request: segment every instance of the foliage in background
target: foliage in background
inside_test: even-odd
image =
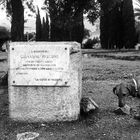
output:
[[[124,33],[123,39],[123,43],[125,47],[125,48],[129,49],[130,48],[134,48],[134,47],[136,43],[136,36],[135,23],[134,12],[133,7],[132,0],[122,0],[124,1],[123,6],[122,16],[123,18],[123,35]]]
[[[134,10],[134,13],[136,20],[140,20],[140,0],[135,0],[134,3],[136,6]]]
[[[24,13],[25,5],[33,12],[35,12],[33,2],[33,0],[6,0],[6,4],[7,16],[11,18],[11,40],[14,41],[23,41],[24,39],[24,24],[27,20],[26,18],[25,20]]]
[[[51,31],[50,32],[50,37],[51,41],[76,41],[81,43],[83,39],[84,33],[83,14],[86,13],[87,13],[89,19],[92,23],[95,21],[99,14],[98,13],[98,9],[97,2],[96,2],[93,0],[64,0],[57,0],[59,1],[53,0],[45,0],[45,5],[47,5],[49,10]]]
[[[93,49],[93,48],[95,44],[100,42],[98,37],[94,37],[93,39],[88,39],[83,45],[85,50],[86,49]]]
[[[47,13],[46,16],[46,20],[43,16],[42,27],[42,41],[48,41],[49,39],[49,23]]]
[[[85,6],[84,10],[84,14],[88,15],[87,16],[88,21],[94,25],[94,23],[96,20],[100,15],[100,5],[98,1],[96,0],[89,0]]]
[[[136,6],[134,10],[135,21],[136,33],[137,37],[136,38],[138,43],[140,43],[140,0],[135,0],[134,2],[136,3],[134,3]]]
[[[36,41],[41,41],[42,31],[42,27],[40,13],[38,6],[37,8],[36,21]]]
[[[47,11],[45,12],[49,14],[50,23],[50,27],[48,28],[49,25],[47,19],[46,21],[41,19],[42,21],[42,26],[41,24],[43,30],[42,35],[43,37],[46,33],[46,38],[39,39],[40,40],[48,40],[48,31],[47,31],[49,28],[49,37],[51,41],[76,41],[81,43],[83,39],[84,33],[83,14],[87,14],[88,21],[89,20],[92,24],[96,20],[99,15],[99,5],[97,1],[95,0],[64,0],[45,0],[44,7],[42,7],[42,9]],[[24,18],[24,12],[25,4],[27,8],[34,13],[36,13],[36,12],[35,8],[33,4],[33,0],[6,0],[8,4],[6,4],[8,16],[11,16],[12,22],[12,40],[15,41],[19,41],[23,40],[24,26],[24,22],[28,20]],[[37,18],[37,23],[40,24],[38,15]],[[36,28],[38,33],[40,29],[39,25],[38,24],[39,29]],[[33,16],[29,14],[28,14],[28,16]],[[16,10],[17,13],[13,12]],[[13,4],[14,2],[14,8],[13,6],[12,2]],[[37,36],[37,41],[38,39],[38,37]],[[36,35],[39,36],[41,35]],[[38,14],[38,10],[37,13]]]
[[[46,20],[44,16],[41,22],[41,18],[39,8],[37,8],[36,21],[36,41],[48,41],[49,39],[49,22],[47,12],[46,15]]]
[[[11,24],[11,37],[12,41],[23,41],[24,37],[24,8],[22,4],[22,1],[20,0],[10,0],[11,6],[11,15],[12,19]]]
[[[90,36],[90,30],[89,30],[85,28],[84,31],[84,38],[89,38]]]
[[[128,49],[130,48],[134,48],[134,47],[136,40],[135,24],[134,17],[134,13],[133,9],[132,0],[122,0],[124,1],[118,0],[109,0],[103,1],[105,0],[99,0],[101,6],[100,21],[100,30],[101,34],[100,37],[102,48],[107,49],[111,49],[116,48],[120,49],[124,47]]]

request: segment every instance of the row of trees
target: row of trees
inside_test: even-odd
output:
[[[100,33],[101,33],[100,37],[102,48],[107,49],[117,48],[122,49],[125,45],[125,48],[133,48],[135,44],[136,40],[135,24],[134,17],[134,13],[132,4],[132,0],[75,0],[44,0],[44,8],[43,8],[46,12],[46,17],[42,19],[41,18],[39,9],[35,10],[36,9],[33,4],[33,0],[6,0],[7,4],[6,6],[9,15],[11,15],[11,33],[12,41],[22,41],[24,38],[24,24],[25,20],[24,15],[24,3],[31,11],[36,14],[36,41],[48,41],[46,40],[55,41],[76,41],[81,43],[83,39],[84,33],[84,26],[83,21],[84,19],[83,14],[86,14],[89,21],[92,23],[99,17],[99,10],[100,12]]]
[[[133,48],[136,42],[136,35],[135,26],[134,13],[133,9],[132,0],[99,0],[101,6],[100,23],[100,36],[102,48],[109,49],[117,48],[120,49],[124,47],[127,48]]]
[[[49,41],[50,38],[49,37],[50,30],[49,21],[48,15],[46,13],[46,19],[44,16],[42,21],[41,23],[41,18],[39,8],[37,9],[36,22],[36,41]]]
[[[87,14],[87,17],[92,24],[96,20],[99,15],[99,5],[97,1],[95,0],[46,0],[43,2],[46,7],[46,12],[48,15],[41,22],[39,10],[37,10],[36,15],[36,39],[37,41],[44,40],[48,40],[48,37],[50,41],[76,41],[81,43],[83,39],[84,32],[83,15],[83,14]],[[23,2],[27,4],[30,9],[34,12],[35,11],[35,7],[33,5],[33,0],[28,0],[30,1],[24,0],[6,0],[7,2],[7,10],[8,12],[11,16],[12,21],[11,22],[11,31],[12,41],[22,41],[24,37],[23,35],[24,31],[24,20],[25,22],[24,15],[24,9]],[[48,22],[48,16],[49,16],[50,21],[50,25]]]
[[[50,39],[53,41],[69,41],[73,40],[81,43],[83,39],[84,33],[83,17],[83,13],[88,13],[87,17],[92,24],[96,20],[99,15],[99,5],[100,7],[100,37],[102,48],[107,49],[111,49],[116,48],[120,49],[125,47],[126,48],[133,48],[136,43],[136,34],[135,25],[134,12],[133,7],[132,0],[99,0],[95,2],[94,0],[82,0],[84,1],[78,0],[45,0],[45,5],[46,5],[49,12],[50,20]]]
[[[82,0],[84,1],[78,0],[45,0],[44,5],[46,6],[46,10],[49,15],[50,21],[49,27],[47,26],[48,29],[50,29],[49,35],[49,39],[52,41],[76,41],[82,43],[83,38],[84,34],[84,22],[83,24],[84,19],[83,14],[86,13],[88,18],[90,22],[94,23],[94,21],[98,18],[99,14],[99,6],[98,2],[95,2],[95,0]],[[38,21],[37,23],[40,24],[39,18]],[[41,34],[42,31],[41,30],[39,34]],[[39,13],[38,16],[39,17]],[[48,20],[47,21],[48,23]]]

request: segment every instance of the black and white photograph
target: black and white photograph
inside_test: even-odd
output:
[[[140,140],[140,0],[0,0],[0,140]]]

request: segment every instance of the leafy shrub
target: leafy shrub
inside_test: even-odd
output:
[[[87,40],[84,44],[84,48],[87,49],[92,49],[95,44],[100,42],[99,41],[98,37],[97,36],[96,38],[90,39]]]

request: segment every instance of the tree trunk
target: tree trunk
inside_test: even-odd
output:
[[[12,17],[11,32],[11,37],[12,41],[23,41],[24,39],[24,9],[22,3],[22,1],[20,0],[11,0],[12,12]]]
[[[40,15],[39,9],[38,7],[38,11],[36,17],[36,41],[41,41],[42,39],[42,27]]]
[[[134,48],[134,47],[136,43],[136,34],[135,25],[134,14],[132,0],[123,0],[122,7],[122,13],[123,23],[124,31],[124,35],[123,39],[125,48],[130,49],[130,48]]]
[[[72,41],[76,41],[80,43],[82,43],[83,38],[84,34],[84,29],[83,16],[83,11],[81,11],[78,15],[78,16],[75,21],[76,24],[74,26],[72,30]]]
[[[84,35],[84,30],[83,15],[84,5],[85,7],[84,3],[85,4],[84,2],[79,0],[78,3],[78,4],[79,5],[75,6],[76,12],[75,10],[75,15],[74,19],[76,19],[74,21],[75,23],[73,27],[72,34],[72,40],[74,41],[78,41],[76,42],[82,43]]]
[[[50,29],[51,27],[50,32],[50,40],[52,41],[56,41],[57,39],[57,31],[56,22],[57,20],[56,19],[57,11],[55,3],[55,0],[49,0],[49,7],[50,21]]]

